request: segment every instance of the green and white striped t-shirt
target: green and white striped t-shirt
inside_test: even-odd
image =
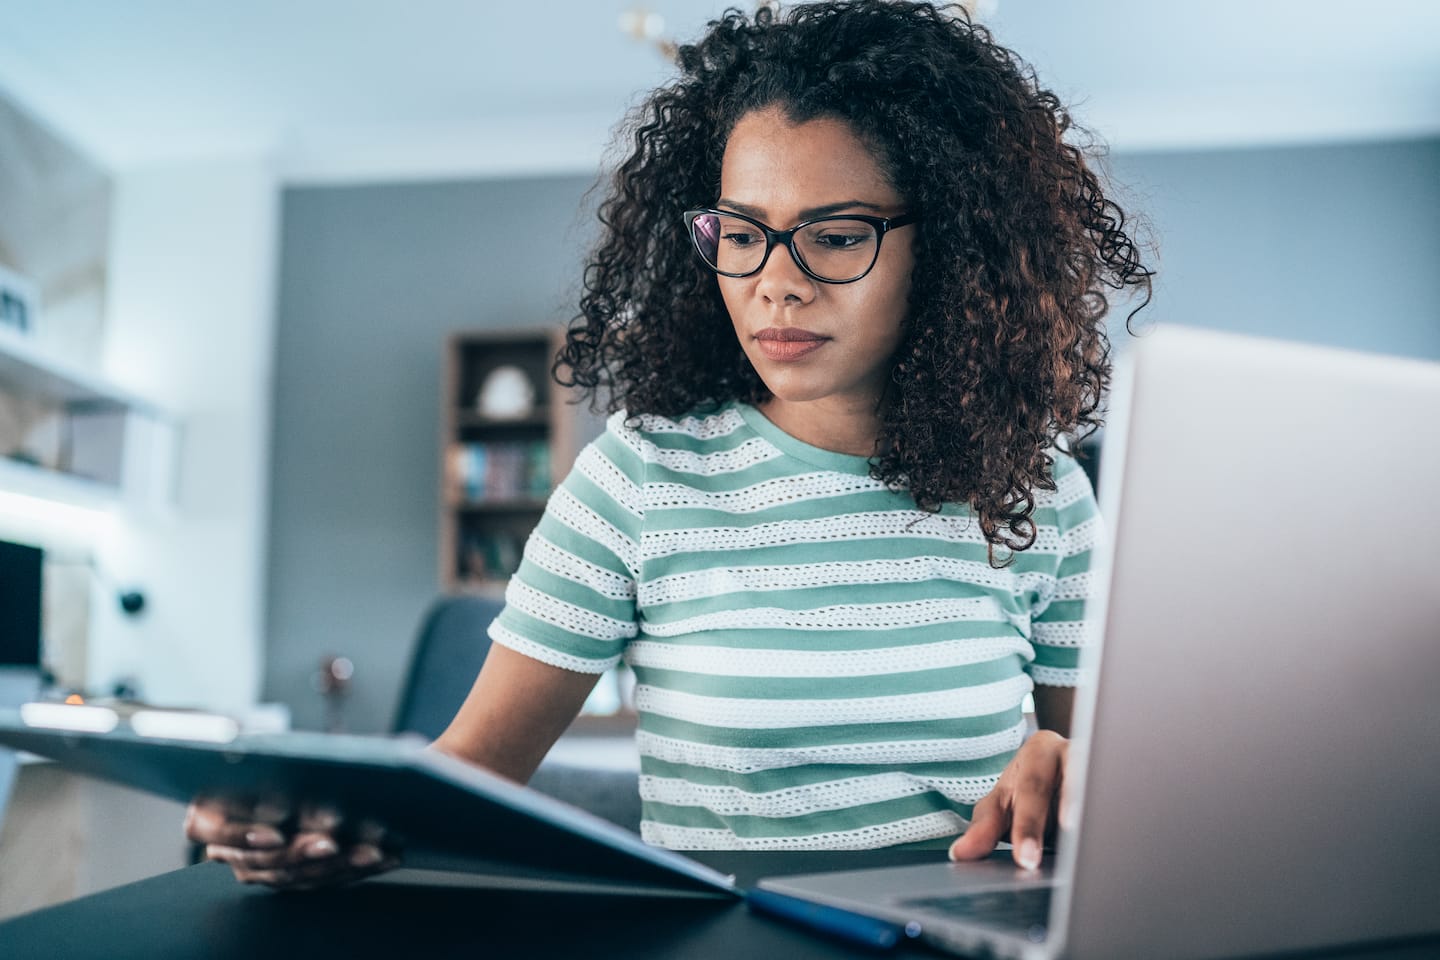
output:
[[[911,497],[870,478],[866,459],[824,450],[790,437],[748,404],[733,404],[677,420],[644,415],[633,429],[617,413],[550,500],[489,635],[497,643],[562,669],[600,673],[624,658],[635,671],[644,840],[675,849],[861,849],[906,844],[942,846],[966,825],[973,804],[988,793],[1025,734],[1021,703],[1034,683],[1074,685],[1085,603],[1091,591],[1090,550],[1100,528],[1091,485],[1072,457],[1056,453],[1056,492],[1037,492],[1037,542],[1004,571],[989,567],[985,542],[968,505],[947,505],[938,515],[918,511]]]

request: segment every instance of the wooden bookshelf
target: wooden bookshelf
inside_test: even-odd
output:
[[[539,520],[550,492],[569,470],[577,453],[574,409],[565,403],[565,391],[553,383],[549,369],[561,342],[561,333],[541,330],[462,331],[452,334],[445,344],[442,379],[439,569],[442,591],[498,593],[518,565],[523,544]],[[500,367],[518,367],[535,391],[533,407],[520,415],[502,417],[489,416],[481,409],[480,397],[488,377]]]

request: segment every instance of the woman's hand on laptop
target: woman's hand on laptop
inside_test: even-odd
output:
[[[974,806],[969,829],[951,845],[949,853],[952,860],[975,860],[988,856],[1001,840],[1010,839],[1016,864],[1027,869],[1038,868],[1047,836],[1053,836],[1059,815],[1064,817],[1068,828],[1068,811],[1064,790],[1069,741],[1053,730],[1040,730],[1028,738],[1001,774],[995,788]]]
[[[302,809],[295,814],[282,805],[261,803],[246,807],[210,798],[199,798],[188,807],[184,830],[191,841],[204,845],[206,858],[227,863],[239,881],[287,889],[306,889],[350,882],[398,866],[399,855],[387,844],[383,829],[372,823],[347,824],[335,811],[319,808]]]

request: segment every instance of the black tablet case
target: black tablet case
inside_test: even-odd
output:
[[[402,846],[405,865],[508,878],[724,896],[738,894],[730,878],[674,852],[650,846],[634,834],[586,812],[426,747],[419,739],[345,736],[302,733],[243,735],[226,744],[141,737],[123,726],[106,733],[74,732],[27,726],[16,709],[0,710],[0,745],[52,759],[66,768],[185,803],[200,795],[248,803],[264,799],[283,801],[292,811],[310,803],[342,810],[350,824],[368,817],[382,824]]]

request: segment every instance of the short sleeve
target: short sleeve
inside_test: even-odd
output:
[[[1047,545],[1053,552],[1053,587],[1031,609],[1031,629],[1035,658],[1026,668],[1037,684],[1075,687],[1081,680],[1079,665],[1081,650],[1091,636],[1087,610],[1093,610],[1098,579],[1092,569],[1092,558],[1103,529],[1093,488],[1086,473],[1069,454],[1057,453],[1055,462],[1056,490],[1046,498],[1045,508],[1053,521],[1053,541]]]
[[[618,663],[626,642],[636,635],[636,583],[639,571],[639,541],[643,518],[644,460],[640,435],[624,426],[624,413],[612,415],[605,433],[581,452],[572,471],[550,497],[541,520],[524,547],[521,565],[506,587],[505,606],[489,630],[491,641],[548,664],[581,673],[601,673]]]

